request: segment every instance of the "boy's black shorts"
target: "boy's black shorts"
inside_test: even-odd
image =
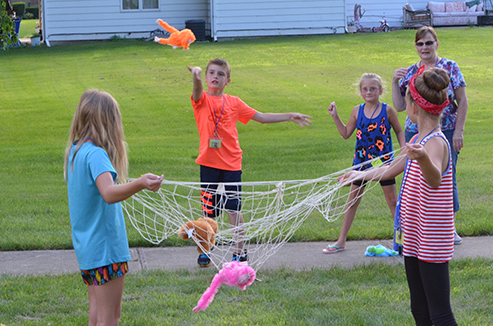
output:
[[[241,211],[241,185],[225,185],[223,193],[218,193],[217,190],[218,183],[237,183],[241,182],[242,170],[234,171],[223,170],[200,165],[200,174],[202,186],[201,197],[203,211],[205,216],[213,218],[219,215],[224,209],[232,211]]]

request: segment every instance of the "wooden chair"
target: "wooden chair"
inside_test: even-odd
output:
[[[415,10],[408,4],[403,7],[403,28],[418,28],[424,26],[432,26],[432,15],[430,9],[420,10]]]

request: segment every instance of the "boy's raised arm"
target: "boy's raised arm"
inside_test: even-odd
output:
[[[199,101],[203,94],[203,85],[202,81],[201,74],[202,69],[199,67],[191,67],[187,65],[187,67],[192,74],[193,78],[193,90],[192,97],[194,102],[198,102]]]

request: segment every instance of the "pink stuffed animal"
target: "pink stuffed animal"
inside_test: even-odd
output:
[[[247,286],[251,285],[254,281],[256,276],[256,271],[245,262],[232,261],[224,264],[222,269],[215,276],[209,288],[204,293],[195,308],[193,308],[193,312],[197,313],[201,310],[205,310],[213,300],[219,288],[223,283],[229,286],[238,286],[241,290],[245,290]]]

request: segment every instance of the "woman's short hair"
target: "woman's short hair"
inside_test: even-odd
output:
[[[415,43],[426,36],[426,34],[430,33],[436,42],[438,40],[436,32],[434,28],[430,26],[422,26],[422,27],[418,29],[415,35]]]

